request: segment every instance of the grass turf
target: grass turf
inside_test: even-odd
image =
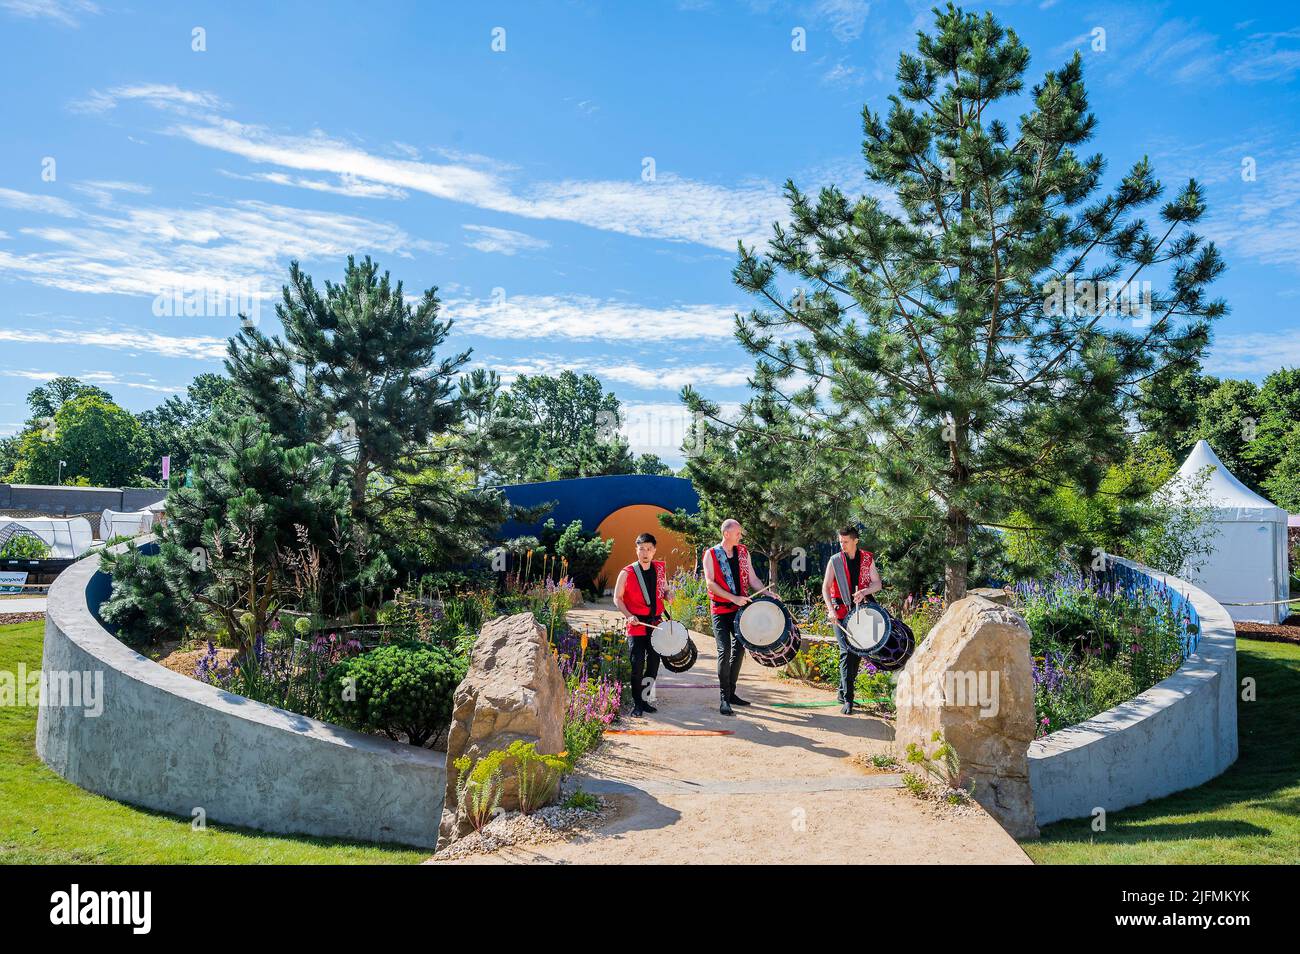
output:
[[[190,820],[134,807],[86,792],[60,778],[37,758],[34,748],[36,709],[32,707],[0,706],[0,863],[11,864],[249,864],[254,863],[299,864],[408,863],[426,860],[430,851],[311,838],[274,835],[210,823],[204,831],[193,831]],[[14,673],[20,661],[30,671],[40,667],[44,622],[0,626],[0,671]]]
[[[1300,856],[1300,645],[1238,639],[1238,679],[1255,679],[1257,702],[1239,701],[1239,759],[1223,775],[1202,786],[1108,815],[1106,832],[1093,833],[1090,818],[1058,822],[1043,829],[1041,840],[1022,842],[1022,847],[1037,864],[1222,864],[1294,863]]]

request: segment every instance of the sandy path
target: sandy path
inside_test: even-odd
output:
[[[755,703],[732,718],[719,715],[714,639],[694,634],[700,657],[692,671],[678,675],[661,670],[657,688],[659,712],[641,719],[624,718],[619,727],[639,729],[733,730],[733,736],[609,736],[567,786],[610,795],[619,806],[617,817],[592,834],[567,842],[507,850],[459,863],[725,863],[748,864],[813,863],[1030,863],[1015,841],[984,812],[959,817],[939,813],[902,791],[898,776],[865,772],[849,760],[856,754],[888,751],[893,729],[886,721],[861,715],[844,716],[836,708],[772,709],[773,702],[828,701],[833,694],[785,680],[746,657],[737,693]],[[598,626],[613,615],[604,610],[587,608],[570,613],[573,624]]]

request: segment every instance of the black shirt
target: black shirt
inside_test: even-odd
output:
[[[739,594],[741,585],[739,553],[739,549],[737,546],[733,553],[727,558],[731,571],[732,579],[736,588],[733,592]]]
[[[850,592],[844,595],[845,602],[851,602],[854,594],[859,587],[858,583],[861,566],[862,556],[862,551],[858,550],[853,558],[845,557],[846,571],[847,580],[849,585]]]

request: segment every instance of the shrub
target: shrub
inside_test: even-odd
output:
[[[176,577],[164,556],[147,556],[134,547],[117,554],[104,552],[102,563],[113,579],[110,597],[100,608],[101,617],[115,627],[118,638],[129,645],[142,646],[184,637],[187,629],[197,623],[198,615],[193,602],[179,594]]]
[[[329,671],[325,679],[324,707],[328,717],[359,730],[382,733],[395,740],[404,734],[412,745],[422,745],[431,740],[436,743],[450,723],[455,689],[465,674],[466,663],[441,647],[405,644],[384,646],[362,655],[341,661]]]
[[[520,811],[526,815],[550,803],[554,798],[563,775],[569,770],[571,763],[562,757],[537,753],[535,743],[527,743],[517,739],[508,748],[506,754],[513,762],[518,781],[518,796]]]
[[[504,752],[492,752],[472,766],[469,757],[464,755],[452,762],[458,774],[456,786],[457,805],[463,809],[474,831],[479,832],[486,826],[499,806],[502,793],[501,777]]]
[[[51,552],[50,548],[43,540],[36,536],[28,533],[19,533],[9,539],[0,549],[0,559],[14,559],[41,560],[47,558]]]
[[[562,803],[562,807],[569,809],[575,809],[594,812],[600,810],[600,802],[598,796],[579,789],[569,794]]]

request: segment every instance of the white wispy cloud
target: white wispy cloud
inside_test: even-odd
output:
[[[521,374],[554,376],[565,370],[591,374],[606,382],[628,385],[640,390],[676,392],[688,384],[700,389],[745,386],[752,371],[745,364],[646,364],[623,355],[606,355],[588,356],[531,354],[526,357],[511,359],[485,359],[477,364],[498,371],[505,382],[510,383]]]
[[[76,217],[78,213],[74,205],[61,198],[54,196],[36,194],[0,187],[0,205],[21,211],[50,214],[66,218]]]
[[[225,357],[227,339],[213,336],[172,336],[139,329],[112,329],[90,330],[51,329],[47,330],[0,328],[0,341],[46,345],[97,347],[139,353],[149,353],[171,358],[218,359]]]
[[[1300,326],[1275,331],[1240,334],[1220,334],[1216,339],[1204,363],[1207,372],[1219,376],[1260,379],[1280,367],[1300,367]]]
[[[224,170],[218,170],[225,176],[246,181],[260,181],[274,184],[343,195],[355,198],[403,199],[409,196],[405,190],[378,183],[361,180],[349,174],[341,174],[336,182],[286,174],[277,172],[240,174]]]
[[[444,314],[455,319],[459,331],[486,337],[514,339],[559,338],[581,340],[605,339],[624,340],[632,333],[638,341],[666,341],[709,338],[726,339],[733,335],[733,306],[692,304],[658,308],[628,302],[584,296],[519,295],[506,297],[502,300],[486,299],[451,300],[445,303]]]
[[[99,206],[107,206],[113,203],[115,194],[121,192],[137,195],[146,195],[151,194],[152,188],[146,185],[132,182],[120,181],[89,180],[83,182],[73,183],[71,189],[93,198]]]
[[[79,25],[81,16],[99,14],[100,8],[90,0],[0,0],[0,8],[17,17],[29,19],[50,19],[66,26],[74,27]]]
[[[871,5],[867,0],[818,0],[813,9],[815,16],[828,23],[835,38],[843,43],[858,39],[862,34],[870,13]]]
[[[477,225],[464,225],[464,230],[471,233],[473,240],[465,242],[469,247],[488,253],[495,253],[512,256],[521,251],[533,251],[549,247],[549,242],[521,232],[497,227]]]
[[[183,89],[173,84],[149,83],[117,86],[104,91],[92,90],[86,98],[70,104],[72,109],[79,112],[102,113],[114,109],[123,101],[141,101],[155,108],[164,109],[185,113],[194,110],[210,110],[223,109],[225,105],[221,98],[211,93]]]
[[[835,64],[822,75],[821,79],[824,84],[841,88],[850,88],[863,85],[866,81],[866,75],[862,69],[841,62]]]
[[[366,186],[421,193],[487,210],[528,218],[567,221],[626,235],[697,243],[732,251],[739,239],[752,244],[768,239],[771,223],[786,216],[786,204],[776,184],[755,180],[727,186],[692,180],[663,169],[645,182],[639,162],[624,179],[559,181],[517,186],[508,167],[481,157],[455,155],[446,162],[428,162],[383,155],[317,131],[307,135],[286,135],[217,114],[217,97],[161,84],[94,92],[79,108],[102,112],[129,98],[175,113],[179,120],[165,131],[201,146],[284,169],[337,175],[354,189]],[[285,175],[267,181],[318,189],[326,187],[318,180]]]
[[[196,208],[133,207],[102,214],[83,213],[75,226],[34,226],[21,229],[21,234],[49,245],[48,249],[21,253],[0,251],[0,271],[34,282],[70,291],[153,296],[178,289],[196,289],[224,295],[273,295],[280,285],[285,260],[335,259],[362,250],[408,257],[415,251],[429,251],[433,247],[395,226],[358,217],[252,201],[240,201],[231,205]]]

